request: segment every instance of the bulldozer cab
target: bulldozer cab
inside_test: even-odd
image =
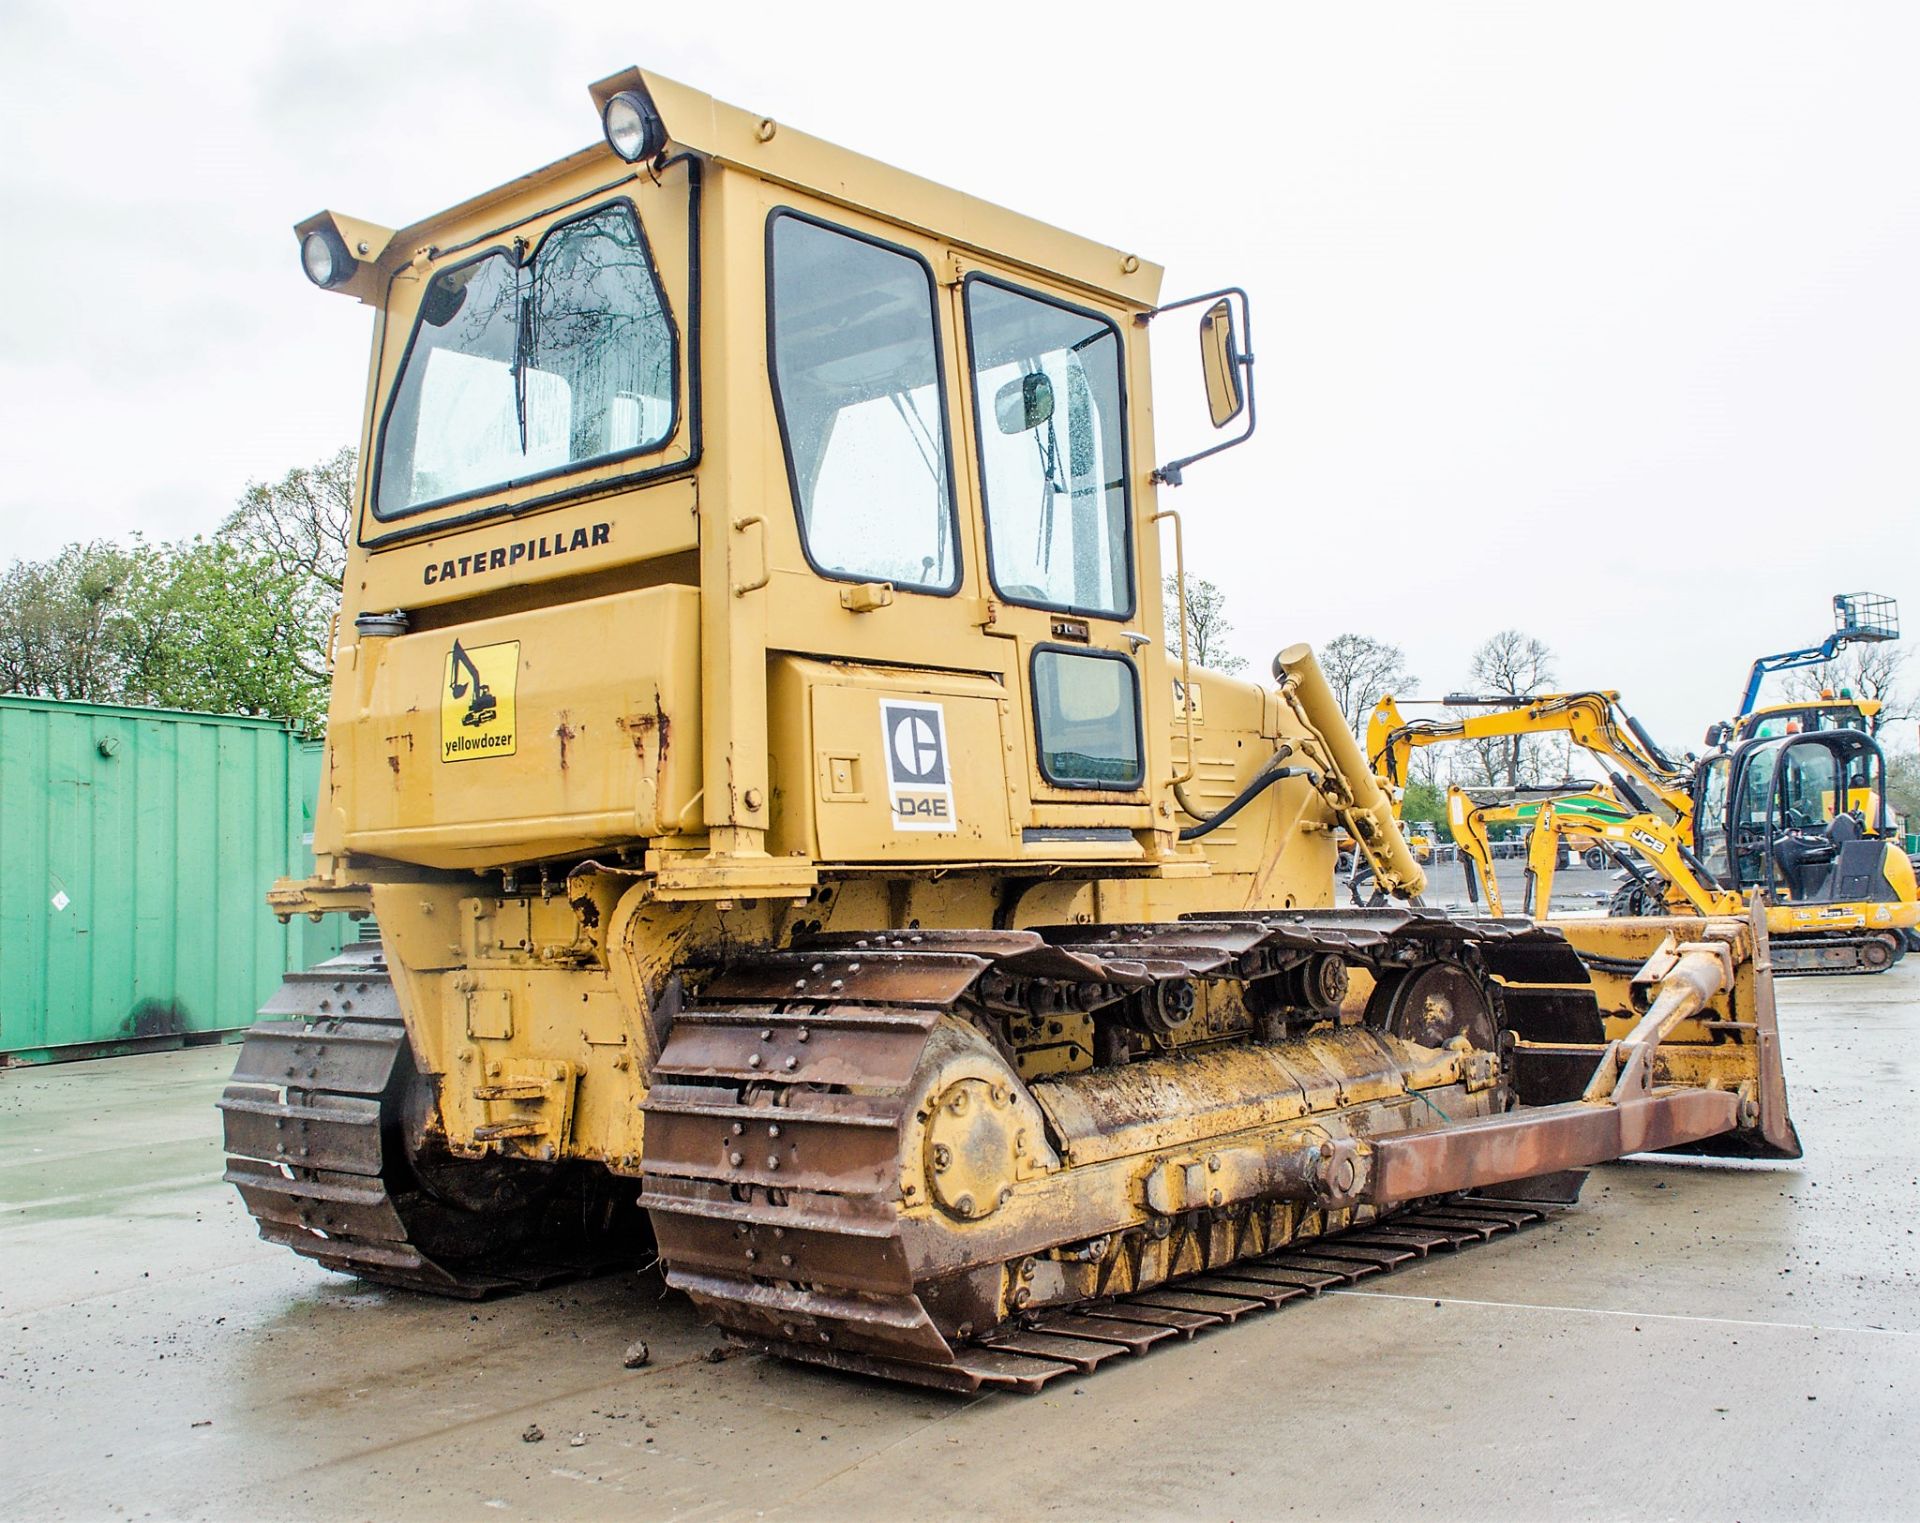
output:
[[[602,849],[642,851],[667,896],[804,895],[820,864],[1104,865],[1149,876],[1203,858],[1176,838],[1173,677],[1164,649],[1156,484],[1153,452],[1144,325],[1157,314],[1157,268],[746,114],[655,76],[630,71],[594,87],[595,101],[638,128],[397,234],[326,212],[298,228],[310,277],[373,304],[377,314],[360,514],[345,596],[320,852],[483,871]],[[1251,410],[1251,363],[1230,300],[1201,319],[1202,362],[1216,428]],[[1245,683],[1220,718],[1254,737],[1270,731],[1259,690]]]
[[[1742,891],[1760,889],[1771,901],[1810,904],[1871,900],[1884,855],[1885,760],[1876,743],[1864,733],[1844,729],[1757,740],[1709,759],[1696,780],[1697,854],[1722,885]]]

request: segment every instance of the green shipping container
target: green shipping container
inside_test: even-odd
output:
[[[356,929],[341,916],[281,926],[265,906],[264,895],[274,878],[309,873],[321,748],[278,721],[0,695],[0,1055],[31,1062],[209,1040],[247,1026],[284,972],[330,957]]]

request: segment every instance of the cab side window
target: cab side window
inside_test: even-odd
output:
[[[1112,618],[1130,617],[1134,607],[1120,337],[1110,319],[973,274],[966,283],[966,313],[991,576],[996,590],[1010,602]]]
[[[1130,661],[1116,653],[1081,651],[1042,645],[1033,655],[1032,678],[1040,766],[1044,779],[1054,787],[1131,790],[1140,786],[1144,778],[1139,723],[1138,675]]]
[[[905,250],[788,212],[773,213],[768,236],[771,370],[790,484],[808,560],[823,576],[856,581],[882,581],[926,592],[953,593],[960,582],[946,399],[941,377],[932,270]]]

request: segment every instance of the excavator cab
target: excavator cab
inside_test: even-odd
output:
[[[1886,853],[1884,757],[1872,738],[1856,730],[1805,733],[1756,741],[1709,761],[1698,782],[1698,843],[1703,860],[1727,886],[1744,891],[1759,889],[1771,899],[1798,904],[1832,904],[1858,900],[1894,902],[1898,891],[1882,871]]]
[[[1877,729],[1882,705],[1874,700],[1858,700],[1829,692],[1817,700],[1768,706],[1742,717],[1734,725],[1720,724],[1708,732],[1709,746],[1819,731],[1856,730],[1871,734]]]

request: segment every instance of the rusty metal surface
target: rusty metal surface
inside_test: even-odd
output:
[[[936,1017],[933,1011],[871,1011],[840,1008],[797,1012],[756,1010],[709,1012],[685,1023],[655,1066],[656,1078],[728,1079],[842,1085],[895,1086],[905,1083],[925,1046],[926,1035]]]
[[[1572,1029],[1551,1001],[1571,997],[1505,981],[1519,974],[1585,986],[1585,964],[1557,931],[1525,922],[1385,909],[1200,916],[1172,924],[1058,925],[1029,931],[827,938],[720,971],[676,1021],[647,1101],[646,1202],[654,1212],[668,1278],[734,1337],[785,1356],[950,1388],[1031,1388],[1088,1362],[1069,1340],[1098,1337],[1071,1324],[1081,1314],[1160,1335],[1196,1330],[1503,1232],[1539,1216],[1532,1204],[1457,1198],[1462,1191],[1563,1173],[1630,1152],[1701,1141],[1752,1120],[1731,1088],[1653,1086],[1652,1054],[1734,980],[1746,926],[1689,925],[1642,971],[1648,1013],[1629,1038],[1608,1045],[1590,1000]],[[934,1147],[946,1102],[910,1114],[909,1089],[923,1084],[940,1013],[985,978],[1136,987],[1140,978],[1252,980],[1327,952],[1374,973],[1382,1022],[1402,995],[1404,1035],[1421,1046],[1389,1050],[1375,1031],[1352,1027],[1134,1061],[1028,1085],[1066,1155],[1054,1189],[1053,1242],[1110,1230],[1076,1217],[1075,1169],[1153,1156],[1182,1136],[1263,1136],[1260,1144],[1171,1159],[1145,1178],[1146,1204],[1195,1252],[1133,1261],[1118,1283],[1075,1295],[1071,1274],[1008,1321],[996,1278],[943,1302],[943,1275],[1008,1272],[1044,1240],[991,1227],[961,1239],[920,1217],[910,1228],[900,1196],[910,1146]],[[1552,1049],[1584,1068],[1592,1099],[1489,1115],[1461,1066],[1448,1105],[1352,1138],[1327,1136],[1316,1120],[1407,1094],[1401,1052],[1435,1052],[1456,1036],[1483,1054],[1516,1018],[1520,1030],[1574,1037]],[[1742,975],[1731,1021],[1718,1021],[1714,1039],[1751,1055],[1773,1029],[1765,979]],[[1305,1201],[1281,1248],[1225,1226],[1229,1199]],[[960,1215],[972,1217],[980,1189],[967,1185]],[[990,1148],[975,1167],[985,1182],[995,1169]],[[1491,984],[1473,968],[1511,970]]]
[[[1381,1206],[1396,1205],[1462,1189],[1584,1167],[1630,1154],[1695,1142],[1735,1128],[1741,1115],[1738,1097],[1725,1092],[1693,1089],[1671,1091],[1620,1104],[1581,1101],[1375,1140],[1364,1199]]]
[[[843,951],[771,953],[727,965],[716,974],[703,993],[714,1000],[853,1001],[900,1006],[946,1007],[954,1003],[989,965],[985,958],[963,953],[855,948]]]
[[[1037,1315],[955,1348],[947,1361],[931,1365],[874,1354],[849,1352],[794,1338],[791,1322],[786,1337],[744,1339],[750,1346],[779,1357],[900,1382],[956,1391],[994,1390],[1031,1395],[1060,1377],[1087,1373],[1112,1358],[1151,1353],[1154,1348],[1380,1274],[1417,1260],[1413,1252],[1378,1253],[1367,1240],[1384,1229],[1363,1227],[1313,1245],[1323,1253],[1341,1252],[1339,1260],[1291,1250],[1234,1264],[1130,1296]],[[1465,1197],[1431,1210],[1393,1218],[1432,1247],[1467,1248],[1542,1220],[1547,1212]]]
[[[396,1112],[408,1038],[378,949],[358,948],[340,960],[288,978],[266,1009],[295,1019],[264,1021],[248,1031],[233,1076],[219,1101],[228,1158],[224,1178],[235,1187],[263,1237],[336,1271],[410,1289],[467,1299],[532,1288],[637,1262],[643,1242],[609,1246],[557,1239],[501,1245],[479,1234],[470,1260],[429,1252],[416,1242],[412,1218],[450,1219],[447,1205],[427,1200],[399,1146]]]

